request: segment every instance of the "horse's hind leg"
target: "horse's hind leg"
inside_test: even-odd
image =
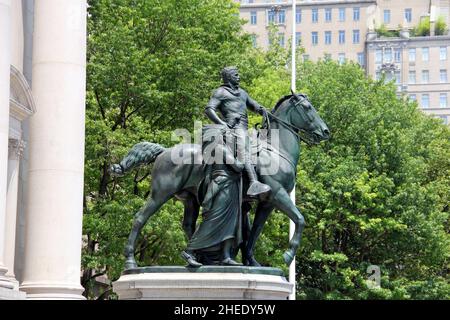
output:
[[[137,268],[137,265],[134,255],[136,241],[143,227],[151,216],[157,212],[163,204],[171,198],[171,196],[159,197],[152,195],[152,196],[146,204],[146,205],[139,210],[136,214],[134,220],[133,226],[129,236],[127,244],[125,248],[125,258],[126,256],[125,269]]]
[[[190,240],[195,231],[196,226],[196,222],[199,214],[199,205],[195,196],[191,194],[189,194],[187,198],[183,200],[184,206],[183,231],[184,230],[188,240]]]

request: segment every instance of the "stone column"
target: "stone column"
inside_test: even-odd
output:
[[[35,0],[34,35],[32,73],[32,89],[36,105],[36,112],[30,120],[28,187],[26,202],[25,259],[21,289],[27,293],[27,299],[83,299],[80,277],[82,231],[84,143],[85,99],[86,65],[86,13],[87,5],[85,0]]]
[[[10,73],[11,53],[11,0],[0,0],[0,89],[0,288],[12,289],[13,285],[5,275],[8,270],[5,265],[4,258],[6,222],[6,210],[7,176],[8,154],[9,118]]]
[[[9,139],[8,177],[7,201],[6,212],[6,225],[7,227],[5,233],[5,264],[8,269],[6,276],[9,277],[14,286],[14,290],[18,290],[19,284],[15,277],[14,271],[15,249],[16,224],[17,210],[17,202],[19,174],[19,162],[24,146],[24,142],[20,139]]]

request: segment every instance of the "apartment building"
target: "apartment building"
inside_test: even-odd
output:
[[[357,62],[366,69],[367,74],[375,78],[384,76],[387,81],[395,80],[399,93],[403,93],[416,100],[425,112],[438,116],[446,123],[450,123],[450,83],[448,73],[450,69],[450,35],[434,35],[434,27],[438,17],[450,26],[450,0],[303,0],[297,0],[297,7],[295,19],[292,18],[292,1],[260,0],[241,0],[240,5],[240,16],[249,22],[243,27],[245,31],[252,34],[254,45],[267,50],[269,43],[269,24],[277,24],[280,44],[286,46],[292,34],[292,24],[296,24],[296,34],[297,44],[301,44],[306,49],[303,58],[315,61],[322,58],[328,58],[342,62],[349,60]],[[410,31],[426,18],[430,18],[430,36],[410,37]],[[395,31],[388,37],[379,32],[380,28],[386,31]]]

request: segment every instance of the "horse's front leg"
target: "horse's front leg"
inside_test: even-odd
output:
[[[268,217],[272,211],[274,207],[271,203],[265,202],[260,202],[257,207],[255,214],[255,216],[249,238],[246,246],[245,255],[246,261],[246,265],[253,266],[261,266],[258,262],[254,257],[254,249],[256,241],[259,237],[263,229],[265,223]]]
[[[305,222],[304,218],[297,207],[295,206],[286,190],[282,188],[277,193],[274,197],[273,203],[275,204],[276,208],[286,214],[295,224],[295,231],[293,236],[289,243],[289,248],[283,255],[286,264],[289,266],[293,260],[295,256],[297,250],[300,244],[301,240],[302,233],[305,226]]]

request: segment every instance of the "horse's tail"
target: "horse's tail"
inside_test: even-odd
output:
[[[131,169],[144,164],[149,164],[155,161],[158,156],[159,155],[166,150],[163,146],[155,143],[146,142],[142,142],[133,146],[129,152],[122,160],[119,164],[113,164],[110,168],[110,172],[115,175],[122,175]]]

